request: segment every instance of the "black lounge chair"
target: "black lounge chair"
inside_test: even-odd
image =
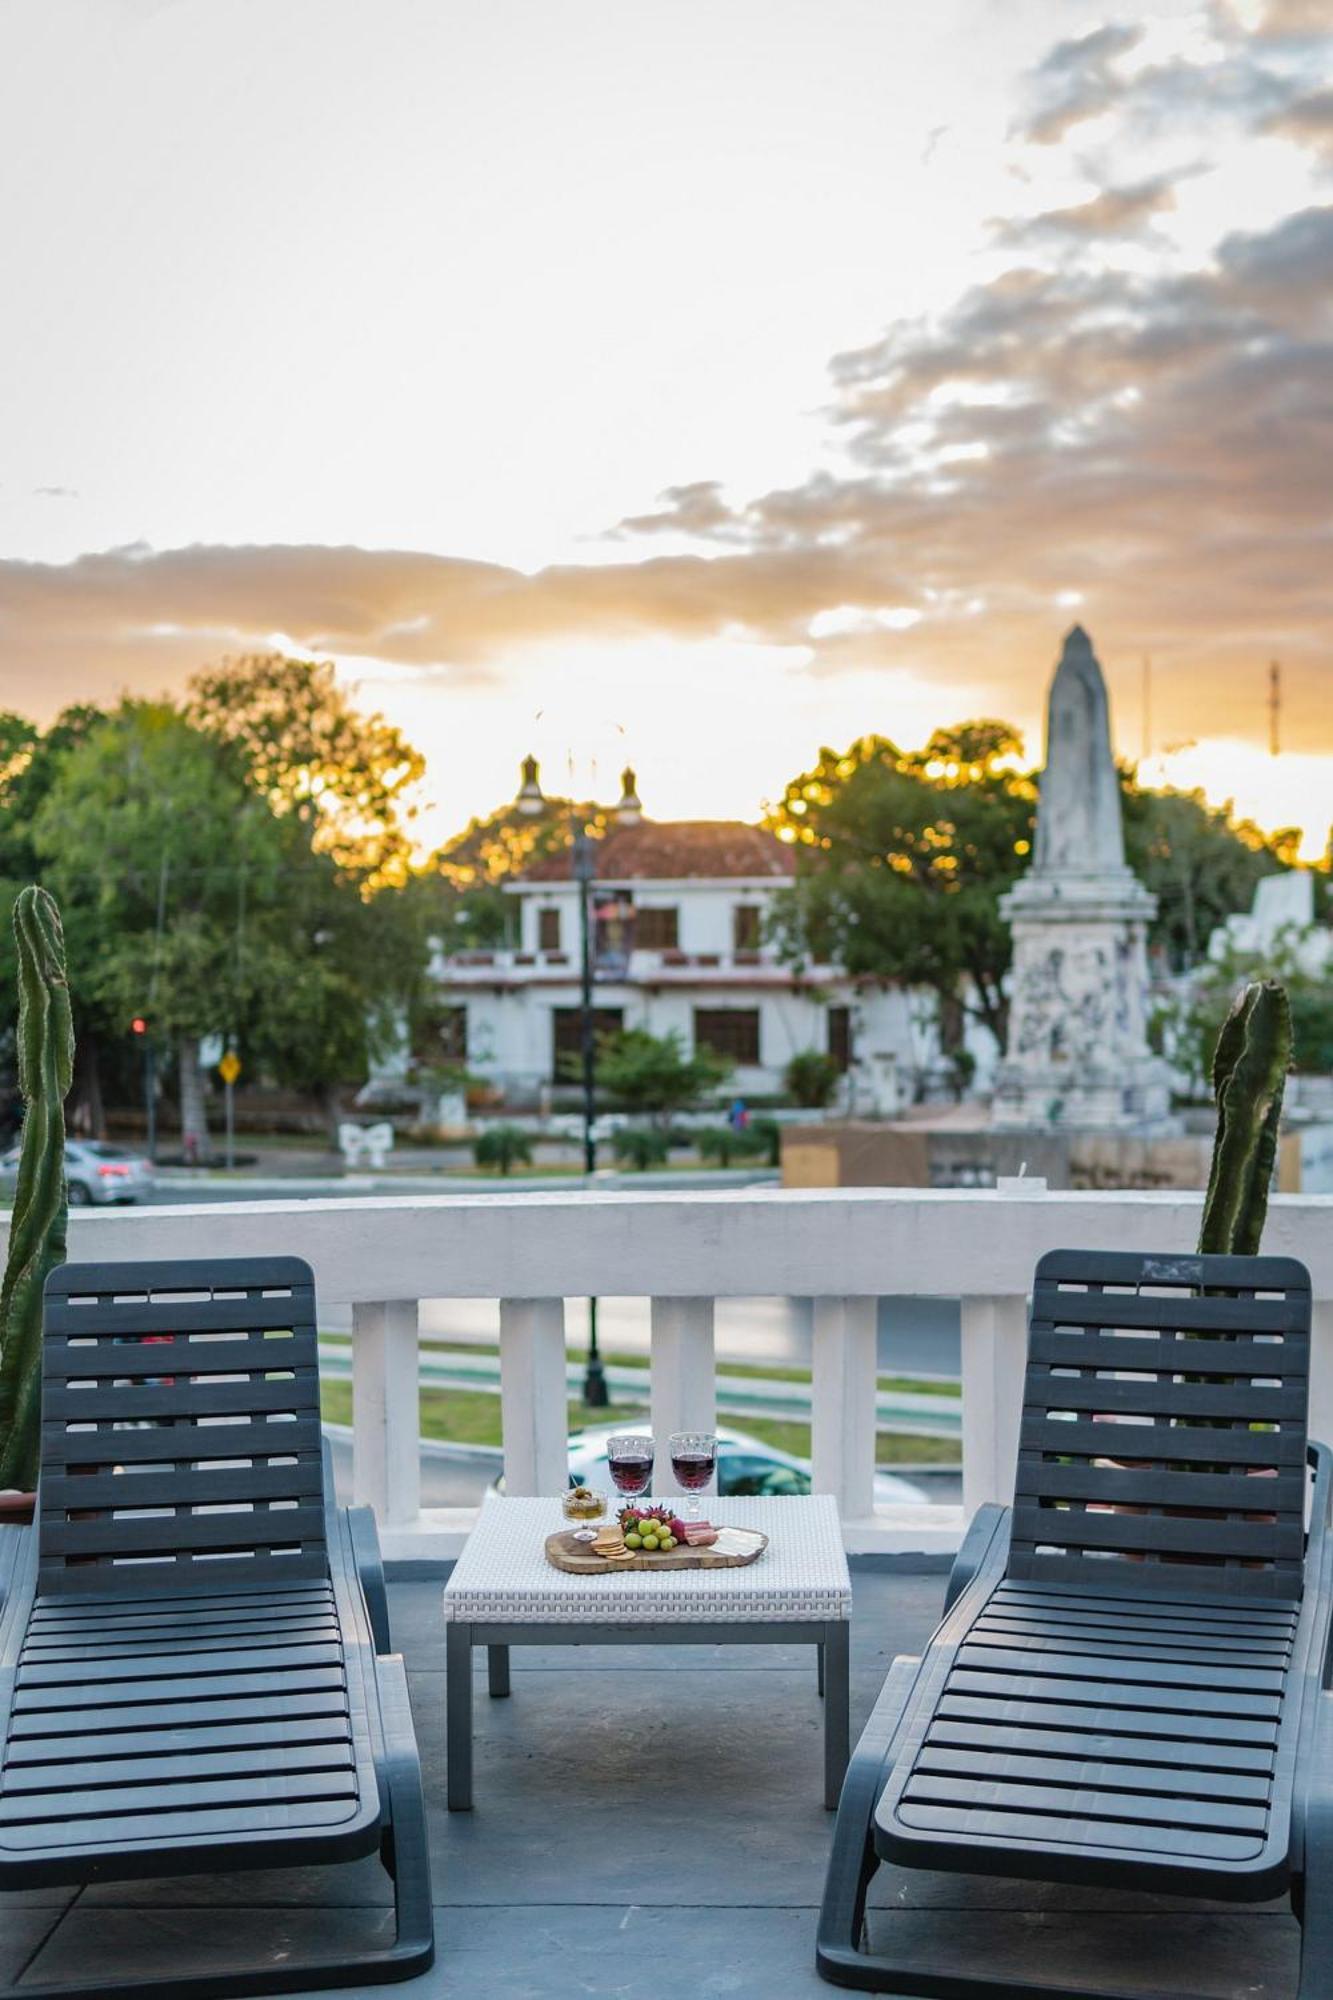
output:
[[[1068,1986],[977,1971],[966,1976],[862,1950],[866,1895],[879,1863],[1248,1901],[1290,1894],[1302,1927],[1300,2000],[1333,1995],[1333,1705],[1329,1660],[1333,1573],[1331,1453],[1306,1439],[1311,1282],[1290,1258],[1162,1257],[1065,1251],[1037,1265],[1013,1510],[979,1509],[950,1578],[944,1618],[920,1659],[896,1661],[850,1765],[842,1795],[818,1935],[817,1968],[833,1983],[902,1995],[1052,1996]]]
[[[34,1530],[9,1536],[11,1574],[0,1624],[0,1888],[333,1863],[378,1851],[395,1884],[395,1940],[359,1955],[297,1960],[256,1952],[234,1967],[146,1984],[91,1967],[85,1980],[8,1990],[94,1999],[153,1990],[175,1996],[256,1994],[411,1977],[433,1962],[433,1924],[421,1778],[401,1656],[391,1655],[385,1590],[372,1514],[337,1508],[320,1430],[314,1284],[307,1264],[286,1258],[61,1266],[46,1282],[39,1517]]]

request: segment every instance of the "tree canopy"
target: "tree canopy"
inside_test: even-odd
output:
[[[295,814],[314,850],[377,882],[404,880],[411,854],[407,826],[414,814],[409,791],[424,773],[424,759],[382,715],[359,712],[336,678],[333,663],[298,660],[272,654],[247,656],[196,675],[191,682],[186,717],[198,727],[243,751],[250,786],[265,796],[276,815]]]
[[[1006,724],[987,720],[936,731],[922,750],[905,752],[883,736],[862,737],[842,754],[824,748],[814,768],[791,781],[767,823],[797,849],[797,882],[778,899],[777,934],[789,959],[841,964],[850,972],[931,988],[952,1004],[963,998],[1002,1041],[1007,1011],[1001,982],[1009,962],[1009,937],[997,908],[999,897],[1026,868],[1032,838],[1036,788],[1021,762],[1021,741]]]
[[[1291,831],[1266,837],[1252,822],[1233,822],[1226,808],[1211,806],[1201,792],[1140,789],[1131,769],[1121,771],[1126,856],[1138,877],[1159,899],[1151,940],[1163,948],[1174,970],[1195,966],[1206,951],[1211,932],[1230,914],[1250,906],[1255,886],[1263,876],[1293,862],[1300,835]]]
[[[1003,985],[1010,961],[1010,937],[999,911],[1000,898],[1029,867],[1038,792],[1037,775],[1026,769],[1017,732],[1001,721],[982,720],[935,732],[923,749],[905,752],[884,737],[863,737],[841,753],[825,748],[813,768],[793,779],[767,821],[797,853],[797,879],[778,901],[774,930],[788,960],[840,964],[853,974],[929,988],[941,997],[944,1028],[955,1030],[962,1009],[970,1010],[1003,1044],[1008,1017]],[[1295,835],[1266,836],[1195,793],[1141,789],[1132,768],[1121,773],[1127,861],[1159,901],[1150,939],[1178,970],[1200,962],[1212,930],[1230,913],[1249,906],[1257,880],[1294,859]]]
[[[127,1043],[132,1018],[145,1017],[154,1048],[175,1059],[185,1126],[204,1137],[198,1058],[201,1039],[220,1034],[238,1045],[250,1074],[328,1098],[339,1083],[363,1080],[372,1055],[393,1033],[421,978],[427,945],[419,903],[392,886],[408,861],[404,788],[421,768],[420,756],[381,718],[359,716],[326,668],[267,657],[199,677],[188,705],[127,700],[114,710],[70,709],[44,734],[21,718],[0,716],[0,876],[8,902],[24,880],[39,879],[55,893],[64,914],[81,1064],[94,1072],[86,1094],[96,1102],[99,1051]]]
[[[681,1036],[674,1030],[658,1037],[643,1029],[631,1029],[601,1038],[596,1051],[596,1080],[598,1087],[631,1113],[645,1115],[658,1124],[667,1124],[674,1113],[692,1108],[717,1090],[731,1073],[731,1063],[713,1051],[701,1047],[691,1056],[686,1054]],[[570,1074],[575,1073],[577,1058],[570,1065]]]

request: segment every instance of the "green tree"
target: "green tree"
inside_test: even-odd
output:
[[[829,1054],[816,1049],[799,1050],[787,1063],[784,1075],[787,1090],[798,1106],[811,1109],[825,1108],[834,1094],[840,1075],[837,1063]]]
[[[244,753],[191,724],[167,704],[130,703],[100,723],[64,760],[32,824],[42,868],[70,910],[71,957],[79,962],[81,1002],[123,1037],[134,1014],[147,1016],[156,1045],[174,1055],[186,1149],[204,1150],[208,1136],[199,1041],[213,1032],[236,1037],[251,1068],[263,1067],[280,1082],[328,1096],[338,1080],[364,1076],[380,1011],[384,1013],[394,974],[409,978],[413,958],[397,937],[392,902],[363,894],[363,883],[309,846],[308,829],[296,816],[281,817],[251,786]]]
[[[1221,958],[1210,963],[1187,1010],[1174,1054],[1191,1073],[1196,1092],[1206,1096],[1214,1049],[1237,994],[1254,981],[1277,981],[1286,988],[1290,1011],[1293,1067],[1298,1073],[1325,1075],[1333,1073],[1333,989],[1326,974],[1315,974],[1304,965],[1296,941],[1283,939],[1269,953],[1227,951]]]
[[[185,720],[166,702],[128,702],[96,724],[61,759],[31,825],[42,876],[67,911],[70,955],[79,961],[84,1002],[126,1032],[132,1016],[144,1014],[157,1041],[172,1048],[177,1059],[183,1135],[187,1148],[205,1148],[207,1137],[199,1043],[204,1034],[232,1029],[253,996],[258,960],[253,941],[279,905],[294,857],[279,820],[247,786],[243,759]],[[289,949],[284,970],[298,978],[300,958]]]
[[[612,1141],[613,1153],[618,1163],[640,1171],[665,1164],[668,1156],[668,1135],[656,1126],[628,1126],[615,1131]]]
[[[835,963],[851,973],[933,989],[949,1011],[964,1003],[1003,1043],[1007,1016],[1003,983],[1010,956],[1009,934],[997,910],[999,898],[1026,868],[1032,840],[1036,790],[1032,776],[1020,767],[1021,740],[1004,722],[979,721],[937,731],[921,751],[903,752],[884,737],[863,737],[842,754],[825,748],[813,769],[792,780],[767,823],[797,851],[796,883],[777,899],[773,929],[788,961]]]
[[[1251,822],[1234,823],[1226,809],[1210,805],[1201,792],[1139,789],[1132,770],[1121,769],[1126,856],[1136,875],[1159,899],[1150,942],[1163,948],[1174,970],[1190,969],[1205,956],[1212,931],[1229,915],[1250,906],[1257,883],[1263,876],[1290,864],[1300,837],[1289,830],[1267,837]]]
[[[449,839],[433,855],[429,867],[458,893],[470,893],[497,886],[549,855],[571,846],[575,825],[581,825],[595,838],[606,830],[607,816],[605,809],[590,801],[579,803],[561,796],[544,796],[538,811],[523,811],[517,801],[509,801],[487,815],[473,818],[463,830]]]
[[[668,1125],[673,1114],[692,1108],[717,1090],[731,1073],[731,1063],[704,1047],[687,1057],[680,1034],[673,1030],[659,1037],[639,1028],[603,1037],[596,1052],[597,1087],[633,1113],[645,1116],[660,1127]]]
[[[338,681],[332,663],[297,660],[278,654],[248,656],[198,674],[190,683],[187,717],[193,724],[243,751],[249,781],[279,816],[292,813],[305,827],[309,846],[375,885],[406,880],[410,862],[411,789],[424,772],[424,759],[381,714],[360,712]]]
[[[515,1165],[529,1165],[532,1159],[531,1142],[522,1128],[508,1123],[501,1123],[489,1127],[478,1136],[473,1145],[474,1161],[480,1167],[494,1169],[503,1176],[508,1176]]]
[[[755,1133],[752,1128],[738,1128],[730,1124],[724,1124],[719,1126],[700,1130],[694,1134],[696,1149],[701,1159],[714,1162],[725,1169],[735,1161],[768,1151],[768,1142],[763,1133]]]

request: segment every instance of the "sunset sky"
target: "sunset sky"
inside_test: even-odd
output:
[[[1119,749],[1144,750],[1143,658],[1152,658],[1150,777],[1207,789],[1323,850],[1333,786],[1333,0],[1238,0],[1118,7],[1106,0],[241,0],[1,0],[0,703],[46,720],[65,702],[177,688],[199,665],[267,646],[329,657],[427,753],[425,835],[437,839],[513,792],[521,753],[536,749],[549,781],[610,790],[628,758],[654,816],[755,814],[819,749],[876,730],[912,747],[935,725],[987,713],[1017,722],[1039,755],[1041,699],[1066,626],[1084,622],[1107,669]],[[1267,671],[1283,662],[1282,756],[1268,756]]]

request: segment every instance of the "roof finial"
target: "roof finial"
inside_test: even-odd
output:
[[[516,800],[517,811],[525,815],[534,816],[544,812],[546,804],[539,781],[539,764],[537,758],[530,753],[521,761],[522,781]]]
[[[632,767],[627,766],[622,773],[622,795],[616,808],[616,820],[621,825],[636,825],[643,819],[643,811],[641,802],[637,794],[636,775]]]

